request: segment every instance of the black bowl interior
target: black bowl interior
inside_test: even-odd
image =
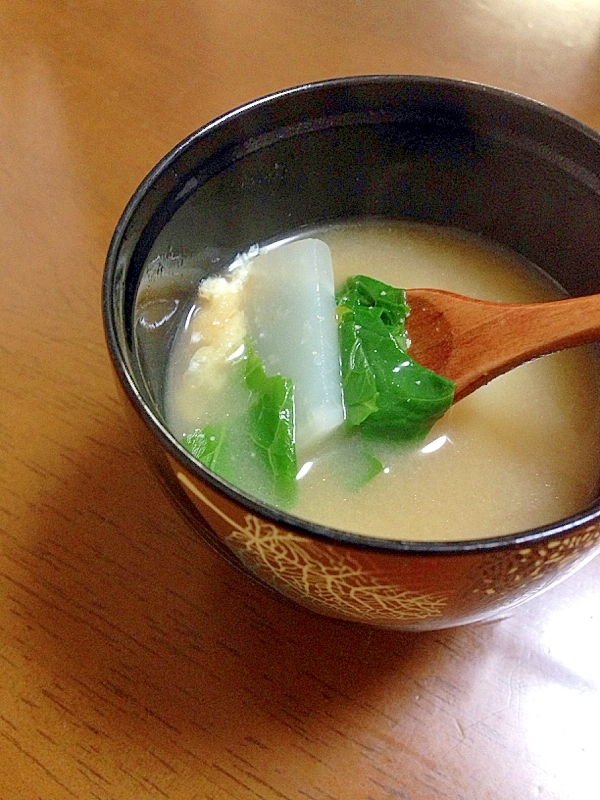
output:
[[[573,295],[600,292],[600,185],[599,170],[600,138],[596,132],[534,101],[479,85],[425,77],[377,77],[340,80],[289,90],[238,109],[190,136],[163,159],[134,195],[114,235],[105,276],[105,312],[110,339],[132,375],[142,399],[161,421],[166,358],[175,332],[190,303],[199,278],[221,269],[254,243],[263,243],[328,223],[367,216],[418,221],[464,229],[515,250],[541,267]]]

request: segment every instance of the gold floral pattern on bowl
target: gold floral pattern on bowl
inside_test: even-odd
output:
[[[203,524],[208,526],[236,563],[262,583],[312,611],[350,621],[406,630],[426,630],[494,618],[557,583],[594,556],[600,547],[600,525],[592,524],[537,544],[458,553],[433,553],[389,552],[377,547],[358,547],[352,543],[331,541],[297,532],[263,518],[225,496],[183,468],[176,459],[168,456],[168,465],[177,484],[193,506]]]
[[[524,585],[531,587],[531,595],[538,593],[545,584],[555,583],[557,573],[564,577],[580,566],[585,553],[589,553],[589,559],[595,555],[595,547],[600,541],[600,524],[593,523],[588,526],[559,538],[555,538],[536,545],[512,549],[497,553],[495,559],[487,561],[484,567],[477,576],[477,585],[470,590],[474,594],[484,594],[489,596],[502,597],[514,592],[515,588]]]
[[[176,471],[177,478],[194,503],[200,503],[205,514],[212,512],[223,524],[216,526],[226,542],[249,570],[290,597],[307,605],[317,611],[355,621],[388,623],[392,621],[417,622],[441,616],[448,599],[441,594],[428,594],[408,590],[402,584],[386,583],[367,571],[359,559],[330,545],[320,543],[315,546],[309,538],[281,528],[250,513],[244,514],[241,522],[236,521],[207,496],[207,492],[182,471]]]

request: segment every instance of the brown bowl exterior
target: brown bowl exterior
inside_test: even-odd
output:
[[[132,425],[151,466],[175,504],[198,533],[230,563],[271,589],[310,610],[330,617],[392,629],[422,631],[493,619],[553,586],[582,566],[600,551],[600,522],[594,521],[534,542],[460,552],[397,551],[382,547],[357,545],[355,541],[342,542],[311,535],[272,519],[229,497],[201,478],[174,454],[159,445],[149,429],[130,406]]]
[[[301,87],[253,103],[196,132],[167,155],[136,192],[117,227],[107,261],[104,284],[104,314],[109,349],[132,421],[148,460],[178,508],[201,536],[226,559],[269,588],[315,612],[342,619],[402,630],[434,629],[494,618],[554,585],[592,558],[600,549],[600,503],[552,526],[491,540],[437,543],[381,541],[310,525],[248,499],[193,460],[169,434],[162,419],[160,388],[163,375],[148,368],[135,349],[132,322],[136,294],[154,247],[166,225],[183,230],[193,219],[194,248],[203,247],[211,263],[231,256],[256,242],[333,220],[363,216],[403,218],[459,227],[488,237],[534,260],[575,295],[600,291],[600,270],[595,253],[600,236],[600,136],[578,123],[532,101],[486,87],[440,79],[398,76],[348,79]],[[186,200],[190,199],[193,215],[186,218]],[[252,209],[261,208],[259,223]]]

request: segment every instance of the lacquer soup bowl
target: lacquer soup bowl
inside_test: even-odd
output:
[[[451,541],[433,543],[375,539],[313,524],[266,506],[226,483],[191,457],[166,428],[164,412],[165,366],[173,338],[199,279],[218,271],[249,246],[329,223],[368,217],[431,223],[480,234],[531,259],[573,295],[600,292],[600,136],[586,126],[533,100],[486,86],[432,77],[374,76],[341,79],[297,87],[246,104],[193,132],[158,163],[134,194],[117,225],[107,258],[103,289],[103,311],[109,351],[131,421],[147,459],[175,504],[199,535],[226,558],[264,586],[317,613],[371,625],[408,630],[432,629],[491,619],[551,587],[590,560],[600,548],[600,501],[546,527],[481,540],[461,541],[461,530],[450,532]],[[164,296],[164,311],[140,338],[136,331],[136,306],[147,291]]]

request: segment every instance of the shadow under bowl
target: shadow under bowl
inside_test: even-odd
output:
[[[485,86],[440,78],[405,76],[373,76],[335,80],[293,88],[250,103],[227,114],[190,135],[161,160],[136,191],[118,223],[107,258],[103,289],[105,331],[114,367],[143,450],[172,499],[201,536],[229,560],[268,587],[314,611],[343,619],[410,631],[441,628],[494,617],[550,587],[591,559],[600,548],[600,502],[557,524],[494,539],[432,543],[374,539],[307,523],[250,499],[196,462],[166,429],[163,407],[166,361],[171,344],[199,280],[222,269],[253,244],[271,241],[326,224],[367,217],[424,222],[479,234],[532,260],[574,296],[600,292],[600,135],[575,120],[530,99]],[[140,336],[136,329],[136,306],[148,292],[164,299],[164,314]]]

